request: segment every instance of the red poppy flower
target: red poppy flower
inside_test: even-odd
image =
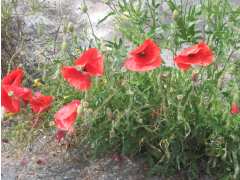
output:
[[[59,141],[65,136],[66,132],[73,131],[73,125],[76,120],[78,114],[77,110],[80,104],[80,101],[78,100],[73,100],[73,101],[67,104],[61,108],[60,107],[59,111],[55,114],[54,119],[55,117],[54,121],[56,126],[58,130],[56,136],[57,140]]]
[[[174,58],[175,64],[181,69],[185,71],[187,70],[193,65],[207,66],[213,62],[213,54],[212,50],[208,47],[208,45],[202,42],[200,43],[195,45],[189,48],[184,49],[183,51]]]
[[[97,48],[89,48],[89,49],[82,53],[82,54],[79,58],[75,60],[75,64],[76,66],[80,66],[82,69],[82,71],[90,75],[91,76],[99,76],[103,75],[104,69],[103,60],[102,56],[98,50]]]
[[[233,102],[231,108],[231,113],[235,115],[236,113],[237,115],[240,111],[240,109],[237,103],[235,102]]]
[[[21,100],[26,103],[29,101],[32,95],[32,93],[30,89],[26,88],[18,87],[19,86],[2,85],[1,89],[2,99],[2,106],[7,110],[5,111],[15,113],[20,111],[20,104]]]
[[[2,83],[4,85],[9,85],[20,86],[22,82],[24,74],[24,72],[22,68],[18,68],[12,71],[4,77],[3,76]]]
[[[77,69],[71,66],[64,66],[62,69],[61,73],[65,80],[67,80],[70,85],[74,87],[78,90],[88,90],[91,86],[91,80],[90,76],[86,73],[78,71]]]
[[[103,75],[104,68],[103,64],[103,60],[102,56],[96,48],[91,48],[83,52],[83,53],[79,58],[75,60],[75,66],[64,66],[61,71],[61,73],[65,80],[67,80],[70,85],[74,87],[78,90],[88,90],[91,86],[91,76],[99,76]]]
[[[143,44],[138,47],[134,50],[130,52],[130,56],[132,56],[124,62],[124,67],[129,70],[133,71],[142,72],[152,70],[160,66],[162,61],[162,59],[160,55],[160,48],[150,39],[146,39]]]
[[[31,98],[30,102],[30,106],[33,112],[36,113],[40,113],[45,111],[51,106],[53,99],[53,97],[51,96],[47,96],[43,95],[39,92],[36,92],[32,98]]]

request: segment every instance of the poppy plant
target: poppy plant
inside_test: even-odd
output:
[[[80,105],[80,101],[78,100],[74,100],[72,101],[61,108],[56,113],[54,117],[54,121],[56,126],[58,130],[57,131],[56,137],[59,142],[63,137],[64,137],[66,132],[72,132],[73,130],[73,125],[76,120],[78,113],[78,108]]]
[[[155,44],[153,40],[149,39],[148,39],[144,41],[144,43],[132,51],[130,53],[130,58],[127,59],[124,63],[124,67],[130,71],[143,72],[147,71],[152,70],[160,66],[162,62],[162,59],[160,55],[160,48]]]
[[[240,111],[240,109],[237,103],[235,102],[233,102],[231,106],[231,113],[234,115],[239,113]]]
[[[75,60],[75,66],[63,66],[61,72],[62,75],[65,80],[72,86],[78,90],[83,90],[81,91],[88,90],[91,86],[91,77],[98,76],[102,76],[104,72],[104,68],[102,55],[100,53],[96,48],[91,48],[83,52],[83,53],[80,57]]]
[[[31,108],[34,113],[41,113],[45,111],[51,106],[53,99],[53,97],[51,96],[47,96],[43,95],[39,92],[36,92],[32,97],[29,103]]]
[[[22,68],[18,68],[12,71],[4,77],[3,76],[2,83],[4,85],[8,85],[21,86],[22,80],[23,80],[24,72]]]
[[[175,64],[179,67],[178,68],[184,71],[188,70],[192,65],[194,65],[207,66],[213,62],[213,54],[212,50],[208,47],[208,45],[203,42],[200,43],[188,48],[186,48],[175,57],[174,60]]]

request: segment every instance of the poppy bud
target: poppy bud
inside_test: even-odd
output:
[[[136,120],[141,124],[143,123],[143,119],[141,118]]]
[[[74,31],[74,27],[72,23],[71,22],[68,24],[67,31],[69,32],[73,32]]]
[[[234,115],[239,113],[240,111],[240,109],[237,103],[236,102],[232,102],[231,109],[231,113]]]
[[[66,34],[68,30],[68,25],[67,27],[66,23],[64,23],[63,30],[64,34]]]
[[[177,95],[177,100],[182,100],[183,99],[183,95]]]
[[[72,34],[73,41],[76,45],[78,42],[78,37],[76,32],[74,30],[73,32],[73,36]]]
[[[113,117],[113,114],[110,108],[107,108],[106,113],[107,116],[110,121]]]
[[[89,105],[90,104],[86,101],[82,101],[82,106],[83,108],[87,108]]]
[[[93,113],[93,109],[89,108],[88,111],[88,113],[91,113],[89,114]]]
[[[62,51],[65,51],[66,50],[68,45],[65,39],[62,43],[61,48]]]
[[[192,81],[196,82],[198,78],[198,73],[194,72],[192,74]]]
[[[169,73],[162,73],[161,75],[160,73],[160,78],[163,79],[165,79],[169,77]]]
[[[173,12],[173,19],[176,20],[179,14],[178,10],[175,9]]]
[[[83,13],[86,13],[88,10],[87,6],[85,4],[80,7],[82,8],[80,8]]]

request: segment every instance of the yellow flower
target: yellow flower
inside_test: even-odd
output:
[[[42,84],[40,79],[35,79],[33,85],[33,87],[39,87],[43,85],[44,84]]]
[[[16,114],[14,113],[8,112],[3,115],[7,118],[8,118],[12,117]]]

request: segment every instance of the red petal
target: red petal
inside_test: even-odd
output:
[[[24,74],[24,72],[22,68],[18,68],[12,71],[8,74],[2,79],[2,84],[7,85],[11,85],[20,86],[22,82]]]
[[[83,67],[86,72],[88,73],[92,76],[99,76],[103,75],[104,68],[102,55],[100,53],[97,48],[91,48],[87,50],[75,61],[75,65]]]
[[[130,58],[125,61],[124,66],[127,69],[133,71],[139,72],[143,72],[147,71],[152,70],[160,66],[162,61],[163,60],[159,57],[155,59],[152,63],[147,65],[143,65],[135,62],[137,61],[133,58]]]
[[[69,103],[61,108],[60,107],[59,111],[55,114],[54,119],[55,117],[54,121],[56,125],[57,128],[64,131],[68,131],[71,130],[74,123],[77,117],[77,110],[80,104],[80,101],[78,100],[73,100],[73,101]]]
[[[20,87],[12,86],[8,88],[10,89],[8,90],[13,91],[15,97],[16,97],[22,100],[26,103],[29,102],[32,96],[32,91],[30,89],[22,87]]]
[[[181,53],[182,56],[187,56],[197,54],[200,50],[199,45],[198,44],[194,45],[194,46],[183,49],[183,51]]]
[[[64,66],[62,69],[61,73],[65,80],[67,80],[69,84],[78,90],[87,90],[89,89],[91,85],[91,81],[89,75],[83,73],[77,70],[73,67],[69,66]]]
[[[1,91],[1,97],[2,97],[1,101],[1,105],[5,108],[6,112],[10,112],[15,113],[20,112],[20,101],[19,99],[14,97],[15,96],[9,96],[8,93],[10,92],[8,92],[6,87],[3,85],[2,84]]]
[[[231,113],[234,114],[238,114],[240,111],[240,110],[237,103],[233,102],[231,108]]]
[[[53,99],[53,97],[51,96],[45,96],[40,93],[40,92],[36,92],[38,93],[35,93],[33,97],[31,98],[30,103],[31,108],[34,113],[40,113],[45,111],[51,106]]]
[[[190,67],[191,69],[191,65],[189,64],[179,63],[175,62],[179,69],[184,70],[182,71],[187,71]]]
[[[58,143],[65,137],[66,133],[66,131],[61,130],[57,130],[56,135],[56,139]]]

